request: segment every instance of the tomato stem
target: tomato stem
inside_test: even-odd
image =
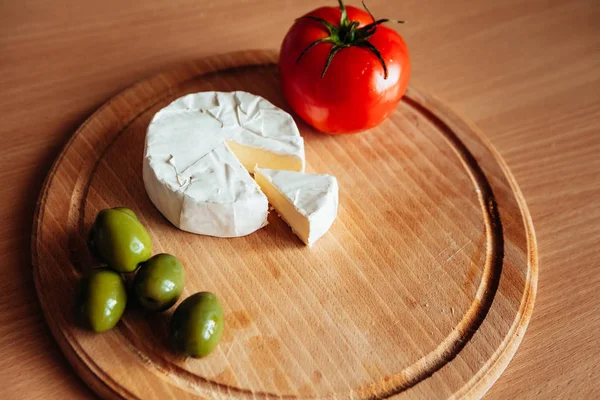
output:
[[[340,25],[341,27],[345,27],[348,26],[349,22],[348,17],[347,19],[347,14],[345,6],[342,0],[339,0],[339,4],[341,12],[341,16]]]
[[[333,58],[338,52],[344,48],[343,46],[333,46],[329,54],[325,65],[321,75],[321,78],[323,78]]]
[[[383,58],[378,50],[374,45],[367,41],[364,42],[358,45],[361,47],[365,47],[366,48],[376,55],[382,65],[384,72],[384,79],[387,79],[388,73],[386,64]]]
[[[296,61],[296,63],[299,62],[302,57],[312,48],[318,44],[326,42],[332,42],[332,41],[331,37],[326,37],[317,40],[311,43],[308,47],[304,49],[298,57]]]
[[[311,19],[321,24],[327,31],[329,36],[316,40],[306,47],[297,58],[296,63],[311,49],[317,45],[323,43],[331,43],[332,47],[329,53],[323,70],[321,76],[323,78],[336,54],[344,48],[355,46],[365,48],[374,54],[378,58],[383,68],[385,80],[388,76],[388,72],[386,64],[378,49],[371,43],[368,40],[376,31],[378,25],[388,22],[403,23],[405,22],[387,19],[382,19],[376,20],[374,16],[368,8],[363,0],[362,3],[364,8],[371,17],[373,22],[364,26],[359,28],[360,23],[357,21],[350,21],[348,18],[346,8],[342,0],[338,0],[341,13],[339,27],[321,18],[315,16],[307,15],[298,19]]]
[[[375,17],[374,16],[367,6],[366,5],[365,1],[363,0],[362,3],[363,7],[371,17],[374,22],[376,21]]]
[[[304,17],[302,17],[298,19],[307,18],[312,19],[324,25],[327,29],[330,35],[331,35],[338,29],[334,25],[323,19],[319,17],[309,15]]]

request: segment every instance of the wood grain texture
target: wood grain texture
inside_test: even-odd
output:
[[[600,337],[600,210],[597,205],[600,198],[600,76],[600,7],[596,0],[557,1],[535,0],[510,0],[502,2],[453,0],[441,2],[409,0],[398,2],[372,0],[368,3],[374,14],[409,20],[399,28],[410,48],[413,67],[412,82],[440,96],[484,131],[510,166],[527,200],[537,231],[541,265],[536,308],[526,336],[510,365],[485,398],[594,398],[600,396],[599,359]],[[276,48],[294,18],[309,9],[324,4],[320,1],[228,0],[147,0],[88,2],[74,1],[26,0],[0,3],[0,136],[3,146],[0,169],[0,250],[3,255],[0,285],[0,398],[80,398],[92,395],[69,368],[44,322],[32,281],[30,251],[32,217],[42,182],[59,152],[76,128],[105,101],[132,83],[174,64],[208,55],[251,48]],[[267,12],[269,18],[258,18]]]
[[[340,185],[340,211],[335,226],[312,249],[302,245],[283,222],[272,214],[269,226],[250,236],[225,240],[181,232],[169,224],[149,201],[143,187],[141,168],[146,128],[155,112],[182,95],[207,90],[243,90],[262,95],[278,106],[286,108],[278,87],[276,52],[244,52],[199,59],[134,85],[103,106],[76,132],[52,168],[40,198],[32,242],[35,283],[46,319],[68,359],[91,387],[103,396],[134,398],[308,398],[417,398],[480,397],[495,381],[517,349],[531,316],[537,281],[537,251],[531,218],[516,184],[502,160],[479,132],[436,99],[412,88],[393,115],[379,127],[363,135],[323,136],[298,120],[300,131],[305,139],[308,171],[336,175]],[[155,251],[178,255],[187,269],[186,295],[208,289],[221,297],[226,313],[226,335],[216,354],[202,361],[174,356],[165,343],[169,313],[152,316],[130,310],[116,330],[98,336],[79,329],[73,319],[75,286],[81,274],[91,266],[86,244],[87,233],[99,209],[121,205],[132,208],[152,235]]]

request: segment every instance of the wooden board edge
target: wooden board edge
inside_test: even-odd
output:
[[[480,399],[484,396],[505,370],[515,354],[523,338],[532,315],[537,292],[537,287],[539,272],[539,265],[538,246],[532,217],[523,194],[510,168],[488,137],[479,129],[475,123],[464,117],[452,107],[438,97],[425,90],[416,88],[423,93],[427,93],[438,107],[447,109],[449,113],[455,115],[475,133],[492,155],[504,174],[514,195],[522,215],[527,238],[528,273],[526,283],[526,289],[523,294],[519,309],[518,317],[511,326],[503,344],[487,362],[489,366],[485,373],[478,373],[458,392],[454,394],[454,398]]]

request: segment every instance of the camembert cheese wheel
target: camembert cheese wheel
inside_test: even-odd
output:
[[[187,95],[174,101],[155,115],[148,127],[143,162],[143,179],[149,198],[162,214],[174,225],[183,230],[199,234],[221,237],[235,237],[250,234],[265,225],[268,212],[268,201],[248,172],[253,171],[255,166],[303,172],[305,163],[303,140],[292,117],[260,96],[239,92],[204,92]]]

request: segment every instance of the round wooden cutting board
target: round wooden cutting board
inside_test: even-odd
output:
[[[482,134],[435,98],[412,87],[391,117],[378,127],[362,134],[335,136],[319,134],[297,119],[306,147],[307,171],[335,175],[340,185],[340,212],[330,231],[308,249],[272,211],[268,226],[244,238],[222,239],[191,234],[176,229],[154,207],[145,193],[141,172],[146,127],[154,113],[179,96],[194,92],[242,90],[257,94],[290,111],[280,94],[275,52],[243,52],[195,61],[132,86],[107,103],[85,122],[67,144],[49,174],[39,201],[32,241],[34,276],[40,303],[53,334],[77,373],[101,396],[148,399],[186,398],[390,398],[470,398],[482,396],[504,369],[519,345],[532,312],[537,280],[537,251],[531,219],[521,194],[506,165]],[[98,210],[114,206],[132,207],[153,238],[154,253],[169,252],[182,260],[188,277],[182,299],[198,291],[210,290],[220,296],[226,315],[225,334],[216,351],[204,360],[175,356],[167,345],[166,328],[173,309],[161,314],[146,314],[130,307],[116,328],[100,335],[79,329],[73,314],[76,282],[93,265],[84,241]]]

